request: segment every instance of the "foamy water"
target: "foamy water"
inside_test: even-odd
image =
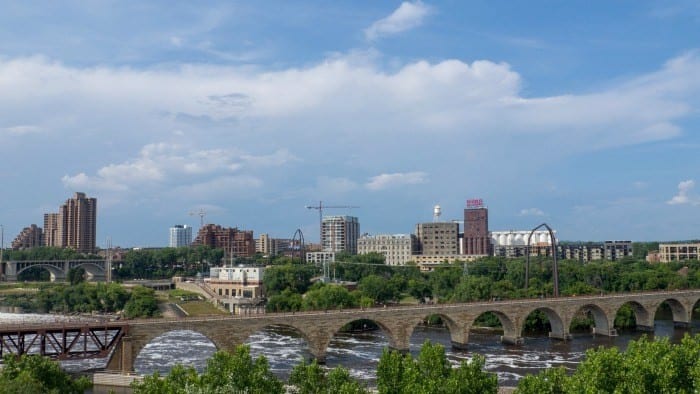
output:
[[[448,359],[455,365],[472,358],[475,353],[486,356],[486,370],[497,374],[501,385],[514,386],[525,374],[534,374],[546,368],[562,366],[572,370],[583,358],[587,349],[600,346],[617,346],[624,350],[629,340],[639,338],[643,333],[626,333],[614,338],[581,334],[566,342],[551,339],[544,335],[525,338],[525,344],[518,346],[500,344],[498,335],[471,333],[469,339],[468,351],[452,349],[449,332],[444,328],[419,327],[415,329],[410,342],[410,352],[416,356],[425,340],[444,345]],[[150,374],[156,371],[167,373],[173,365],[180,364],[192,366],[202,372],[207,361],[216,350],[214,344],[204,336],[196,332],[178,330],[169,332],[151,341],[138,355],[135,364],[136,373]],[[384,348],[388,346],[389,341],[381,330],[356,333],[339,333],[332,340],[326,354],[327,368],[342,366],[348,369],[351,375],[371,385],[375,384],[377,364]],[[267,327],[247,339],[253,356],[265,356],[273,372],[282,379],[287,379],[292,368],[302,360],[311,358],[306,342],[300,334],[290,327]],[[0,324],[6,324],[69,321],[74,322],[82,318],[34,314],[16,314],[0,313]],[[677,342],[686,331],[674,329],[671,321],[657,321],[655,335],[668,337]],[[106,365],[106,359],[61,362],[64,368],[71,370],[102,368]],[[698,327],[694,325],[694,332],[698,332]]]

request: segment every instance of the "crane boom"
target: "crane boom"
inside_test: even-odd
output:
[[[200,218],[200,228],[202,228],[204,224],[204,218],[206,215],[206,211],[202,208],[197,212],[193,212],[195,211],[189,212],[190,217],[191,216],[193,216],[198,215]]]
[[[307,205],[305,208],[310,209],[314,209],[318,210],[319,214],[319,241],[322,245],[322,227],[323,213],[323,209],[348,209],[359,208],[359,206],[345,205],[323,205],[322,201],[319,201],[318,205],[312,206]]]

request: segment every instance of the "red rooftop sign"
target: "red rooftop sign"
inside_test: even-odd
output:
[[[467,208],[482,208],[483,206],[483,199],[479,198],[477,199],[468,199],[466,202]]]

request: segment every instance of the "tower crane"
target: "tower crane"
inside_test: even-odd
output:
[[[204,224],[204,218],[206,215],[206,211],[202,208],[200,208],[198,212],[193,212],[195,211],[189,212],[190,217],[191,216],[193,216],[198,215],[200,218],[200,228],[202,228]]]
[[[344,205],[332,206],[327,205],[323,205],[322,201],[319,201],[318,205],[314,206],[306,206],[307,209],[314,209],[318,210],[319,214],[319,241],[322,245],[322,229],[323,213],[323,209],[348,209],[359,208],[359,206]]]

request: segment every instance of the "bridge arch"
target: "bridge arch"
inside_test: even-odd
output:
[[[659,302],[655,305],[650,305],[650,310],[652,313],[652,319],[655,319],[656,314],[664,303],[670,307],[672,313],[672,317],[674,325],[686,327],[690,324],[691,319],[690,319],[692,311],[692,306],[688,307],[681,301],[675,298],[668,298],[664,300]],[[652,322],[652,328],[653,326],[653,320]]]
[[[583,313],[584,314],[589,315],[593,318],[594,326],[591,331],[595,334],[599,334],[609,336],[615,334],[613,326],[614,315],[610,316],[602,307],[594,303],[587,303],[577,308],[574,312],[568,319],[568,324],[570,325],[576,316]],[[566,328],[570,331],[570,326]]]
[[[561,313],[549,307],[535,307],[526,311],[523,315],[525,320],[533,313],[539,311],[545,314],[545,315],[549,321],[550,328],[549,337],[559,339],[565,340],[569,339],[569,327],[562,317]],[[518,336],[522,336],[522,330],[524,330],[524,323]]]
[[[182,357],[189,360],[192,354],[204,354],[211,353],[201,360],[199,360],[203,367],[206,360],[218,350],[227,348],[226,344],[219,342],[215,336],[208,333],[206,329],[203,330],[190,327],[186,328],[182,328],[175,328],[158,333],[154,332],[140,338],[130,338],[131,342],[131,369],[137,372],[141,372],[152,373],[151,369],[157,368],[160,373],[167,373],[162,368],[171,369]],[[167,363],[163,366],[162,352],[157,361],[151,363],[144,358],[149,346],[155,346],[159,339],[161,342],[168,343],[167,348],[174,349],[183,348],[188,349],[187,354],[182,354],[172,355],[172,363]],[[194,346],[201,348],[197,351],[192,351]],[[141,370],[137,370],[138,363],[142,366]],[[196,343],[202,339],[204,341],[199,344]],[[112,357],[116,357],[113,353]]]
[[[522,319],[512,318],[505,313],[496,309],[486,309],[469,320],[469,326],[470,330],[473,326],[478,318],[485,314],[490,313],[497,317],[503,329],[503,334],[501,337],[502,342],[510,344],[522,344],[523,341],[520,335],[522,330]]]
[[[50,274],[50,281],[54,282],[58,280],[65,280],[66,277],[62,267],[58,267],[54,265],[46,263],[39,264],[35,264],[27,265],[19,269],[16,273],[17,277],[27,270],[35,268],[39,268],[47,270]]]
[[[99,265],[93,262],[87,262],[83,263],[71,264],[70,267],[71,269],[78,268],[83,268],[87,274],[88,280],[93,280],[104,279],[105,275],[105,269]]]
[[[431,313],[427,314],[409,328],[411,329],[407,331],[408,339],[410,340],[416,327],[423,322],[433,316],[439,317],[449,332],[451,343],[454,348],[461,349],[466,349],[468,342],[469,332],[469,328],[463,317],[456,316],[452,316],[446,313],[439,312],[435,313]]]
[[[615,306],[612,312],[611,320],[614,324],[620,313],[623,307],[628,306],[633,312],[635,320],[635,329],[643,331],[654,331],[654,314],[656,309],[655,307],[649,308],[648,306],[636,301],[631,300]],[[657,304],[660,305],[662,301]]]

